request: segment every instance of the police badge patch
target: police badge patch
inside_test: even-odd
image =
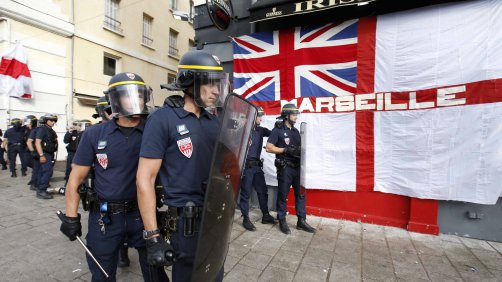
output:
[[[106,170],[108,164],[108,160],[107,155],[106,153],[102,154],[96,154],[97,159],[99,164]]]
[[[285,138],[284,140],[287,146],[288,145],[290,144],[290,138]]]
[[[177,141],[178,149],[179,147],[180,152],[188,158],[192,158],[191,157],[193,151],[193,147],[192,142],[190,137],[188,137]]]

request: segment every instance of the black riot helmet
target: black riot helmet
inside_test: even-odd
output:
[[[74,125],[78,127],[79,132],[86,131],[84,130],[92,125],[91,121],[87,119],[82,119],[84,120],[78,120],[74,122]]]
[[[91,116],[96,119],[96,118],[101,117],[103,121],[107,121],[111,119],[112,112],[111,107],[108,100],[107,101],[106,96],[98,98],[95,109],[96,113]],[[106,95],[106,93],[109,91],[105,91],[105,94]]]
[[[36,116],[32,115],[27,115],[24,119],[24,120],[23,124],[26,125],[31,125],[33,129],[34,128],[37,126],[38,120]]]
[[[20,118],[14,118],[12,119],[11,119],[10,123],[12,127],[16,128],[16,130],[20,128],[21,128],[22,124],[22,122]]]
[[[106,96],[110,104],[112,112],[116,117],[125,116],[125,117],[137,115],[148,115],[148,109],[154,107],[153,102],[149,88],[141,77],[134,73],[125,72],[117,74],[110,79],[109,87],[106,93]]]
[[[48,113],[44,114],[44,115],[40,117],[40,122],[41,124],[45,124],[50,120],[56,122],[58,121],[58,119],[57,115],[49,113]]]
[[[171,91],[182,91],[187,95],[191,96],[198,106],[212,108],[222,106],[227,95],[228,95],[229,85],[228,73],[223,72],[223,68],[218,57],[203,51],[197,50],[186,52],[182,57],[179,62],[176,81],[167,85],[161,85],[161,88],[165,88]],[[189,89],[193,86],[193,90]]]
[[[292,104],[293,103],[288,103],[283,106],[281,112],[281,118],[285,119],[285,120],[287,119],[291,125],[294,125],[295,122],[290,119],[290,115],[292,114],[296,114],[298,115],[300,113],[299,110],[296,105]]]

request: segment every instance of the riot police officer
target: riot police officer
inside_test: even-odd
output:
[[[241,184],[239,205],[243,218],[243,227],[251,232],[257,229],[250,220],[248,215],[249,211],[249,198],[252,186],[254,186],[257,193],[260,208],[263,214],[262,219],[262,224],[273,224],[277,221],[269,214],[268,205],[268,193],[263,170],[263,163],[260,158],[263,144],[263,138],[270,136],[270,130],[260,126],[260,125],[264,111],[261,107],[257,106],[257,110],[256,125],[251,134],[251,143],[249,147]]]
[[[294,126],[297,120],[299,113],[298,108],[293,104],[285,104],[281,111],[282,123],[278,123],[269,136],[266,147],[267,152],[276,154],[275,166],[277,167],[278,190],[277,201],[277,217],[279,221],[280,230],[285,234],[290,234],[291,232],[286,221],[287,208],[286,203],[290,187],[293,186],[295,197],[295,206],[298,219],[296,228],[311,233],[317,231],[306,222],[306,196],[305,189],[300,188],[300,163],[301,141],[299,132]]]
[[[63,140],[64,143],[68,145],[66,146],[67,154],[67,158],[65,174],[65,183],[64,187],[65,187],[71,172],[71,164],[78,145],[81,137],[86,128],[90,126],[91,122],[85,119],[83,120],[78,120],[74,121],[68,130],[65,134]]]
[[[32,130],[36,128],[38,123],[38,119],[33,115],[28,115],[24,118],[23,122],[24,128],[24,150],[22,154],[26,167],[29,167],[33,169],[33,159],[30,151],[28,147],[27,141],[30,135]],[[24,177],[26,174],[26,169],[23,174]],[[29,183],[28,181],[28,185],[31,185],[31,179]]]
[[[53,128],[57,122],[58,118],[56,115],[48,113],[41,117],[41,127],[36,131],[35,148],[39,156],[40,166],[37,182],[37,190],[36,197],[42,199],[53,199],[52,195],[48,194],[46,190],[49,186],[49,182],[53,174],[53,163],[55,154],[58,148],[58,137]]]
[[[96,113],[91,116],[95,119],[101,117],[101,122],[99,123],[108,121],[112,119],[111,114],[112,116],[111,107],[108,100],[107,102],[105,95],[102,97],[98,98],[97,103],[95,109]],[[107,91],[103,92],[106,96]]]
[[[219,127],[218,118],[205,109],[221,106],[228,89],[228,74],[224,73],[218,57],[202,51],[189,51],[180,59],[176,81],[169,85],[160,86],[173,91],[183,90],[184,94],[183,103],[177,107],[175,103],[167,101],[167,105],[150,115],[145,128],[145,137],[142,142],[138,172],[138,200],[145,229],[144,236],[147,242],[148,261],[156,265],[166,265],[173,262],[163,254],[171,248],[161,236],[156,217],[156,205],[154,184],[157,175],[164,186],[165,202],[169,207],[168,212],[171,220],[175,221],[176,226],[170,235],[170,241],[176,257],[172,270],[173,281],[190,281],[197,246],[198,230],[200,224],[205,194],[205,186],[209,176],[210,166]],[[216,280],[222,280],[223,270],[222,268]]]
[[[153,104],[153,100],[143,80],[139,75],[132,73],[120,73],[111,78],[107,95],[109,99],[114,117],[112,121],[92,126],[83,135],[73,161],[74,165],[66,188],[66,213],[60,230],[72,240],[81,235],[81,229],[80,216],[77,212],[80,197],[77,188],[88,174],[93,165],[95,172],[95,199],[91,199],[88,223],[87,246],[111,278],[115,282],[119,248],[123,244],[123,240],[127,235],[128,245],[137,249],[142,273],[145,281],[149,281],[150,273],[146,258],[145,242],[142,237],[143,226],[138,209],[136,187],[136,173],[140,148],[144,127],[144,116],[148,114],[146,102]],[[87,257],[89,268],[92,274],[92,281],[104,281],[105,277],[94,263],[91,258]],[[162,268],[153,270],[161,281],[167,281],[167,276]]]
[[[34,141],[35,142],[37,131],[42,127],[38,126],[41,122],[42,118],[38,121],[37,127],[32,128],[26,142],[27,147],[33,162],[32,173],[30,182],[28,182],[28,185],[30,185],[30,190],[37,191],[38,183],[38,179],[40,168],[39,154],[37,153]]]
[[[17,118],[12,118],[11,123],[12,127],[6,130],[4,137],[4,148],[7,148],[7,152],[8,156],[10,169],[11,173],[11,177],[17,177],[16,166],[16,161],[18,154],[20,158],[21,164],[22,176],[26,176],[26,171],[27,169],[24,157],[25,145],[25,132],[22,123],[21,119]]]

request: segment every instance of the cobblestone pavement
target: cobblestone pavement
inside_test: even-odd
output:
[[[261,225],[259,210],[252,210],[251,217],[258,229],[254,232],[245,231],[241,224],[240,212],[236,212],[229,251],[225,265],[225,281],[444,281],[502,281],[502,243],[463,238],[450,235],[434,236],[408,232],[402,229],[368,224],[309,216],[307,221],[319,230],[315,235],[295,230],[296,216],[287,216],[293,233],[287,236],[280,233],[277,225]],[[0,171],[0,281],[91,281],[82,247],[76,242],[70,242],[59,230],[60,221],[55,214],[56,210],[64,208],[64,197],[57,194],[53,200],[42,200],[35,198],[35,193],[27,187],[28,177],[10,178],[8,171]],[[137,260],[137,252],[130,250],[131,266],[118,270],[117,281],[143,281]],[[51,183],[53,187],[62,185],[63,173],[57,170]],[[86,230],[87,215],[81,210],[84,234]]]

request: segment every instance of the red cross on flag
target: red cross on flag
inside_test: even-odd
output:
[[[12,97],[28,99],[33,98],[33,89],[31,75],[27,65],[27,58],[21,43],[17,42],[17,44],[2,54],[0,68],[0,93],[4,93]]]

